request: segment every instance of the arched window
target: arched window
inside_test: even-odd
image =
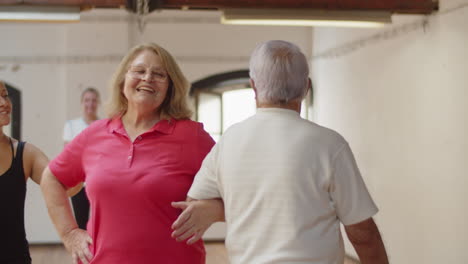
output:
[[[248,70],[241,70],[237,71],[227,72],[210,76],[193,83],[190,93],[195,98],[196,114],[196,120],[203,123],[206,131],[217,141],[224,131],[234,122],[240,121],[255,113],[255,104],[253,92],[249,84],[249,75]],[[237,110],[234,116],[232,112],[232,103],[238,102],[238,100],[244,100],[243,107]]]
[[[19,140],[21,140],[21,108],[22,110],[21,101],[21,94],[20,90],[12,86],[7,83],[5,83],[6,88],[13,105],[12,114],[12,121],[8,127],[7,125],[6,133],[15,138]]]
[[[249,79],[249,70],[239,70],[235,71],[222,73],[209,76],[193,83],[190,93],[195,98],[196,114],[196,120],[203,123],[206,131],[217,141],[226,129],[233,124],[241,121],[255,114],[256,110],[255,96],[253,90],[250,86]],[[302,110],[301,116],[307,119],[310,100],[304,100]]]

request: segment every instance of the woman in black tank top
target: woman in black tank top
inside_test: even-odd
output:
[[[10,115],[12,108],[12,104],[8,96],[8,92],[3,82],[0,80],[0,213],[1,211],[0,222],[1,235],[0,242],[0,264],[30,264],[31,260],[24,225],[24,208],[26,192],[26,182],[29,177],[39,185],[43,169],[47,166],[48,160],[46,156],[37,148],[33,145],[20,142],[5,135],[2,128],[10,123]]]

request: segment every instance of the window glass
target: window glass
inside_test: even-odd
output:
[[[256,113],[255,93],[250,87],[249,89],[245,89],[235,90],[224,92],[222,96],[223,104],[223,132],[232,125],[239,122],[244,120]]]
[[[222,132],[221,123],[221,96],[216,94],[200,93],[198,98],[199,102],[198,109],[198,122],[202,122],[206,131],[212,136],[215,141],[217,141]]]

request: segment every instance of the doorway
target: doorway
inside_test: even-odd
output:
[[[22,107],[21,102],[21,91],[13,86],[5,82],[5,85],[9,95],[10,99],[12,102],[13,106],[12,110],[11,117],[12,122],[7,126],[6,127],[5,133],[9,136],[21,141],[21,111]]]

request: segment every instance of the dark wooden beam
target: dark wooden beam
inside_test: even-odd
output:
[[[118,8],[126,5],[126,0],[0,0],[0,5],[39,5],[62,6],[90,6],[97,7],[114,8]]]
[[[333,10],[365,10],[386,11],[404,13],[411,13],[428,14],[438,9],[438,0],[338,0],[150,0],[153,1],[158,1],[161,8],[179,9],[183,8],[196,9],[215,9],[238,8],[304,8]],[[19,5],[23,4],[30,5],[54,5],[77,6],[89,6],[100,7],[117,8],[125,5],[128,0],[0,0],[0,5]]]
[[[438,0],[376,0],[372,1],[366,0],[234,0],[163,0],[163,7],[170,8],[179,8],[183,6],[191,8],[211,8],[215,9],[236,8],[307,8],[316,9],[339,10],[373,10],[397,12],[412,13],[430,13],[438,9]]]

